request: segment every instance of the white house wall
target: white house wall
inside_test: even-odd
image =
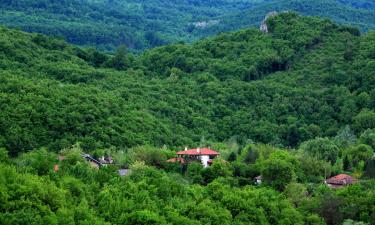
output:
[[[201,158],[200,159],[202,164],[205,168],[208,167],[208,162],[210,158],[208,155],[203,155],[199,157]]]

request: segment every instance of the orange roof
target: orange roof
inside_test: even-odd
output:
[[[176,163],[174,162],[185,163],[185,160],[183,158],[179,157],[175,158],[172,158],[167,160],[167,162]]]
[[[217,152],[208,148],[196,148],[198,149],[193,149],[182,151],[177,152],[177,155],[219,155],[221,154]]]
[[[356,179],[346,174],[340,174],[326,180],[326,183],[330,184],[339,185],[343,185],[356,183],[357,181]]]

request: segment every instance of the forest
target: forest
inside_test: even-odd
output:
[[[357,28],[339,24],[327,19],[301,16],[295,13],[282,13],[267,20],[268,34],[253,28],[221,34],[189,44],[177,43],[159,47],[135,54],[124,46],[120,46],[112,53],[74,46],[60,39],[4,27],[0,28],[0,219],[3,224],[240,224],[375,225],[375,79],[375,31],[362,32]],[[198,163],[183,165],[166,161],[185,147],[209,147],[222,153],[209,167],[204,168]],[[348,174],[360,181],[340,189],[333,189],[324,184],[325,179],[343,173]],[[97,157],[109,154],[117,164],[95,169],[81,157],[84,152]],[[116,171],[121,168],[132,170],[129,175],[122,177]],[[262,175],[262,185],[256,185],[255,178]]]
[[[231,31],[249,27],[250,26],[258,26],[259,23],[266,14],[272,11],[283,12],[288,11],[297,12],[302,15],[313,16],[318,16],[321,18],[329,18],[340,24],[345,24],[360,28],[362,32],[375,29],[375,18],[373,10],[375,9],[375,4],[373,1],[365,0],[361,1],[341,0],[317,0],[313,1],[309,0],[273,0],[269,1],[264,1],[259,4],[255,4],[249,8],[237,13],[221,16],[217,19],[223,22],[204,30],[203,36],[215,34],[222,31]]]
[[[332,19],[338,23],[351,25],[359,28],[363,32],[375,29],[375,17],[373,13],[375,6],[373,0],[362,0],[358,1],[348,0],[237,0],[181,0],[177,1],[165,0],[81,0],[65,0],[61,1],[51,0],[2,0],[0,6],[0,23],[10,27],[17,28],[30,32],[35,32],[62,38],[71,43],[83,46],[93,46],[104,51],[114,51],[119,45],[124,44],[132,51],[139,52],[146,49],[171,43],[183,42],[190,43],[203,37],[207,37],[223,32],[236,30],[253,26],[258,27],[260,22],[268,12],[275,10],[279,12],[288,11],[294,11],[306,15]]]

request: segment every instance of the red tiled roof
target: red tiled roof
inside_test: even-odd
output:
[[[185,163],[185,160],[183,158],[179,157],[175,158],[172,158],[167,160],[167,162],[176,163],[174,162]]]
[[[356,183],[357,181],[356,179],[346,174],[339,174],[339,175],[332,177],[326,180],[327,185],[328,184],[339,185],[344,185]]]
[[[196,148],[198,149],[193,149],[182,151],[177,152],[177,155],[219,155],[221,154],[217,152],[208,148]]]

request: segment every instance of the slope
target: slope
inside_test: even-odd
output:
[[[204,32],[202,36],[211,35],[219,32],[226,31],[235,30],[252,26],[258,27],[260,22],[266,14],[272,11],[282,12],[285,11],[292,11],[309,16],[318,16],[322,18],[328,18],[333,20],[337,23],[351,25],[359,28],[363,31],[366,31],[375,29],[375,7],[373,2],[366,0],[362,1],[326,0],[311,1],[307,0],[273,0],[269,1],[265,1],[255,5],[250,8],[234,14],[227,15],[217,19],[221,21],[221,23],[211,27]],[[199,30],[196,35],[199,35]]]
[[[142,50],[153,47],[181,41],[192,42],[203,37],[214,35],[221,32],[236,30],[254,25],[258,27],[260,22],[268,12],[275,10],[280,11],[295,11],[305,15],[311,15],[334,19],[337,23],[349,24],[359,27],[363,31],[374,29],[375,20],[374,5],[371,0],[363,0],[359,1],[345,0],[312,1],[304,0],[216,0],[209,1],[195,0],[183,0],[179,1],[165,0],[161,1],[151,0],[138,1],[134,0],[66,0],[62,1],[46,0],[29,1],[21,0],[12,1],[2,0],[0,6],[0,23],[11,27],[15,27],[30,32],[37,32],[65,38],[68,42],[83,46],[90,46],[105,50],[112,50],[124,43],[129,49]]]
[[[57,39],[51,39],[41,35],[23,33],[19,31],[1,28],[0,45],[0,96],[0,146],[4,146],[14,155],[44,146],[52,150],[61,150],[79,141],[85,150],[113,147],[119,149],[142,145],[178,147],[236,139],[240,144],[254,141],[284,146],[295,147],[302,141],[319,136],[332,136],[348,124],[357,132],[374,127],[374,86],[375,32],[359,36],[359,31],[353,28],[337,25],[329,21],[286,13],[270,19],[268,23],[271,33],[265,34],[253,29],[224,34],[189,45],[178,44],[157,48],[136,56],[119,51],[114,56],[91,50],[80,49]]]
[[[133,49],[143,49],[164,44],[170,41],[182,40],[186,34],[185,30],[191,22],[196,22],[220,15],[226,12],[234,12],[242,8],[250,6],[250,0],[235,0],[193,1],[189,0],[179,1],[174,1],[166,0],[162,1],[148,0],[143,1],[127,0],[101,0],[97,1],[89,0],[66,0],[62,1],[44,0],[30,1],[18,0],[16,1],[1,1],[0,10],[0,23],[8,26],[21,28],[26,31],[33,32],[38,32],[50,35],[65,37],[68,42],[80,45],[91,46],[95,46],[102,49],[112,50],[121,44],[124,44]]]

